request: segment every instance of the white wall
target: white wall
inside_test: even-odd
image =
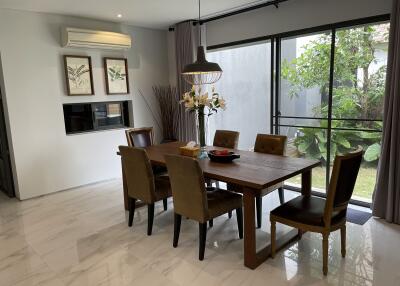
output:
[[[280,4],[279,10],[272,6],[225,18],[207,23],[207,42],[208,46],[220,44],[252,38],[317,26],[360,18],[390,13],[392,0],[296,0],[292,0]]]
[[[153,108],[155,103],[152,93],[152,84],[168,84],[167,32],[126,26],[117,24],[64,16],[6,10],[0,10],[0,49],[4,81],[4,90],[6,95],[13,153],[14,172],[17,178],[16,191],[19,199],[25,199],[120,176],[120,162],[115,153],[119,144],[126,144],[123,130],[114,130],[68,136],[65,133],[62,104],[73,102],[106,101],[115,100],[133,100],[133,110],[135,126],[157,126],[143,99],[137,93],[141,89]],[[60,47],[60,31],[62,26],[67,26],[130,33],[133,38],[133,48],[127,52],[119,52],[65,48]],[[92,56],[95,96],[82,96],[76,97],[66,96],[64,70],[62,59],[64,54],[87,55]],[[102,61],[103,56],[126,56],[128,60],[131,94],[127,96],[109,96],[105,94],[105,88]],[[159,131],[156,127],[157,138],[160,139]]]

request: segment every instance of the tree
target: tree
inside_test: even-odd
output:
[[[389,24],[366,26],[358,28],[339,30],[336,33],[332,112],[332,118],[371,119],[382,119],[386,69],[386,65],[382,65],[377,69],[370,69],[377,64],[376,54],[378,49],[387,44]],[[315,116],[327,117],[328,106],[329,81],[331,50],[331,34],[323,34],[302,47],[303,53],[291,61],[282,61],[282,78],[290,83],[290,96],[300,96],[300,90],[319,87],[321,96],[321,105],[313,111]],[[364,159],[370,162],[378,159],[380,148],[380,133],[354,132],[332,130],[332,140],[331,147],[332,153],[348,151],[353,146],[362,145],[366,151]],[[300,153],[310,157],[326,159],[326,151],[327,143],[326,132],[316,129],[304,129],[300,129],[303,136],[296,138],[295,143]],[[332,121],[333,127],[365,129],[380,129],[381,123],[374,121],[336,121]]]

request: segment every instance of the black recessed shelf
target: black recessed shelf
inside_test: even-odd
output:
[[[101,102],[79,103],[63,104],[65,128],[67,134],[74,134],[91,132],[112,129],[130,127],[129,109],[130,101],[113,101],[111,102]]]

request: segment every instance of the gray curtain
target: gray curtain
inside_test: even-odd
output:
[[[193,25],[191,21],[180,23],[175,25],[175,49],[176,53],[177,75],[177,87],[179,99],[182,99],[183,94],[193,88],[184,79],[181,74],[184,66],[195,61],[195,43],[197,38],[194,32]],[[179,132],[178,136],[180,141],[187,141],[196,140],[196,122],[194,113],[186,112],[183,105],[180,105],[179,110]]]
[[[400,15],[400,0],[393,0],[393,5],[391,17],[391,22],[389,42],[389,48],[387,76],[384,110],[382,149],[378,169],[377,183],[375,189],[372,208],[373,215],[384,219],[389,222],[400,224],[400,23],[399,19]]]

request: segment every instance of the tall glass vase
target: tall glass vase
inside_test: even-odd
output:
[[[198,117],[198,139],[200,147],[200,153],[199,157],[202,158],[207,157],[206,146],[206,126],[204,110],[204,106],[199,108],[197,113]]]

